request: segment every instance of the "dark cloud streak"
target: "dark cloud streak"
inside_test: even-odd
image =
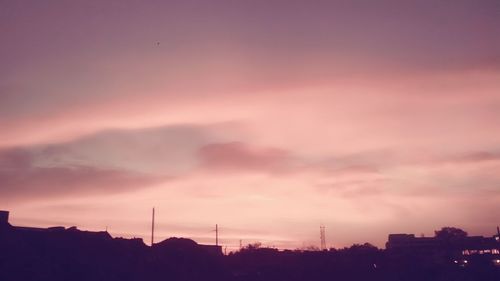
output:
[[[0,196],[3,200],[8,199],[27,199],[53,197],[55,196],[60,197],[80,195],[108,194],[134,190],[145,188],[153,184],[168,180],[168,177],[162,176],[143,174],[135,172],[123,170],[102,169],[89,166],[38,167],[33,164],[33,154],[26,150],[20,149],[13,149],[0,151]]]
[[[198,152],[202,167],[210,170],[237,171],[261,171],[275,173],[288,171],[293,167],[294,161],[290,152],[278,148],[260,147],[255,147],[242,142],[231,142],[227,143],[214,143],[206,145],[200,148]]]

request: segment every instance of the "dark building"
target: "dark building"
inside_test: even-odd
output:
[[[411,251],[422,251],[428,249],[433,249],[440,246],[440,241],[434,237],[417,237],[413,234],[390,234],[388,238],[388,242],[386,244],[386,249],[396,250]]]
[[[216,245],[207,245],[199,244],[200,249],[201,248],[208,253],[214,255],[223,255],[222,246]]]
[[[492,262],[495,266],[500,266],[500,234],[491,237],[475,236],[458,237],[450,239],[443,239],[436,237],[416,237],[412,234],[390,234],[386,246],[387,251],[392,257],[399,258],[403,256],[410,256],[420,260],[426,260],[437,263],[447,263],[452,262],[461,266],[467,266],[472,263],[487,263]]]
[[[9,218],[9,213],[8,211],[0,210],[0,224],[8,224]]]
[[[18,226],[13,226],[8,223],[9,211],[0,210],[0,226],[5,226],[0,232],[0,234],[6,234],[17,237],[18,239],[35,240],[39,241],[48,240],[56,242],[59,241],[64,242],[69,241],[81,243],[86,242],[92,243],[98,241],[105,243],[129,245],[135,245],[135,247],[140,247],[149,248],[144,244],[142,239],[136,238],[132,239],[118,238],[114,238],[106,231],[85,231],[77,229],[75,226],[67,228],[60,226],[45,228]],[[204,245],[198,244],[194,241],[189,239],[171,239],[173,238],[155,244],[156,248],[161,245],[167,245],[166,249],[181,249],[185,250],[190,248],[212,255],[219,256],[223,256],[222,247],[217,245]]]
[[[41,228],[12,226],[8,222],[8,212],[0,211],[0,280],[4,281],[31,280],[61,281],[66,280],[82,281],[103,280],[223,280],[222,252],[220,247],[202,246],[189,239],[170,238],[156,244],[152,247],[145,245],[142,239],[113,238],[107,231],[83,231],[73,227],[59,227]]]

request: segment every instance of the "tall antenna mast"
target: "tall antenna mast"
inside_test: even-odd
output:
[[[321,243],[320,246],[320,250],[327,250],[326,242],[325,227],[326,226],[321,225],[320,228],[320,239]]]
[[[151,238],[151,246],[153,246],[154,242],[154,234],[155,218],[155,209],[153,206],[152,213],[152,221]]]

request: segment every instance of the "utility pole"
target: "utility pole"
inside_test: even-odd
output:
[[[320,250],[327,250],[326,241],[325,226],[321,225],[320,228],[320,242],[321,242],[320,246]]]
[[[216,246],[218,246],[218,224],[216,224],[215,233],[216,231]]]
[[[154,242],[154,234],[155,218],[155,209],[153,206],[152,213],[152,220],[151,237],[151,246],[153,246]]]

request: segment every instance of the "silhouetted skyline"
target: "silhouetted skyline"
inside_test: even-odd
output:
[[[147,246],[142,239],[127,239],[112,236],[106,231],[95,232],[63,227],[38,228],[14,226],[9,223],[9,212],[0,210],[0,279],[5,281],[28,280],[142,280],[232,280],[307,281],[336,279],[358,281],[373,280],[394,281],[398,280],[417,281],[423,280],[486,281],[496,281],[500,276],[500,229],[497,228],[497,234],[489,237],[471,236],[464,230],[453,227],[445,227],[435,231],[434,237],[416,237],[412,234],[389,234],[385,249],[380,249],[368,243],[356,244],[342,248],[317,248],[281,251],[274,248],[264,247],[259,243],[253,243],[227,254],[220,245],[201,245],[190,239],[172,237]]]

